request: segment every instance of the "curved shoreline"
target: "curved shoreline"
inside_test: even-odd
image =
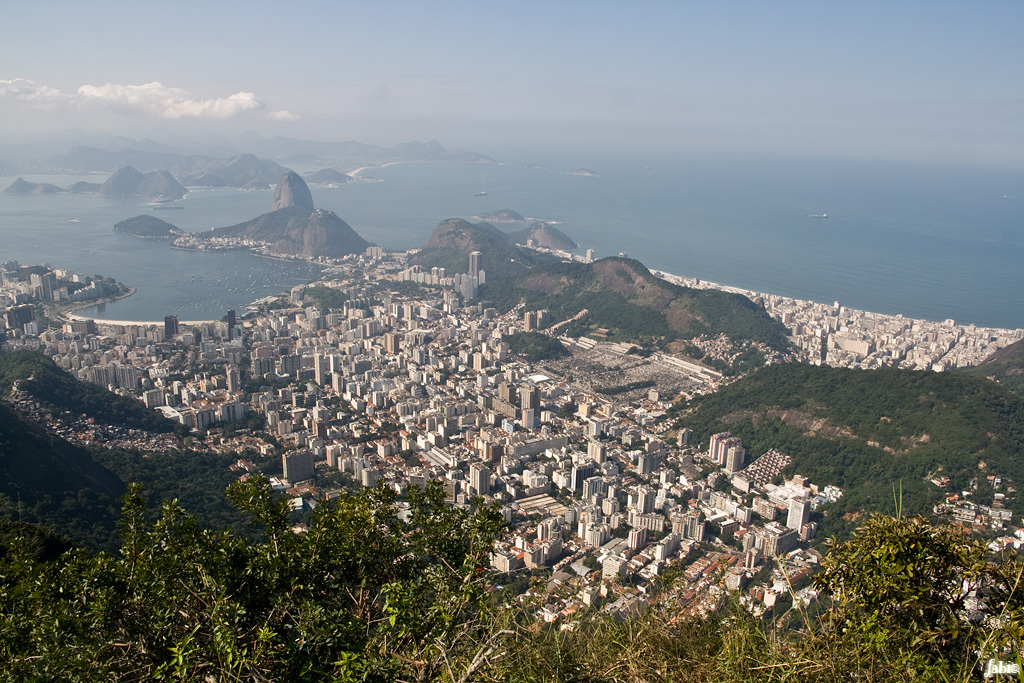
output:
[[[91,320],[100,325],[143,326],[154,326],[163,324],[163,320],[152,321],[118,320],[100,318],[79,314],[77,311],[126,298],[135,294],[137,290],[133,287],[129,287],[129,291],[118,296],[105,298],[101,300],[87,303],[81,306],[72,307],[61,313],[57,317],[62,320],[69,321],[82,321]],[[218,322],[214,320],[179,320],[179,324],[196,325]]]
[[[105,297],[96,301],[83,302],[79,305],[70,306],[57,314],[57,319],[76,320],[95,319],[88,317],[79,315],[75,312],[77,311],[127,298],[135,294],[138,291],[133,287],[129,286],[128,291],[117,296]]]

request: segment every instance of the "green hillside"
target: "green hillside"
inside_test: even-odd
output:
[[[939,474],[951,477],[949,491],[964,491],[972,478],[993,474],[1008,477],[1019,490],[1024,483],[1024,399],[987,380],[953,374],[892,369],[863,371],[784,363],[765,368],[696,401],[682,411],[680,424],[693,429],[695,442],[705,447],[711,434],[726,430],[742,438],[749,455],[755,457],[774,447],[794,458],[789,472],[803,475],[819,486],[834,484],[844,489],[845,495],[821,521],[826,534],[849,532],[858,513],[866,511],[894,512],[894,489],[902,488],[903,512],[927,514],[944,491],[927,480]],[[978,503],[991,503],[993,492],[983,486],[974,496]],[[1019,495],[1007,504],[1018,514],[1024,511],[1024,500]]]
[[[218,529],[238,524],[239,516],[222,494],[235,477],[228,467],[237,456],[180,450],[163,453],[145,453],[134,450],[78,447],[24,418],[8,406],[0,402],[0,519],[27,521],[58,531],[75,545],[95,550],[114,550],[118,547],[117,524],[120,499],[129,481],[141,484],[151,505],[178,498],[206,524]],[[134,400],[120,396],[70,376],[38,352],[21,351],[0,355],[0,386],[5,396],[16,379],[20,389],[32,394],[56,410],[88,415],[100,422],[162,432],[183,428]]]
[[[779,351],[789,349],[785,328],[768,315],[763,308],[744,296],[716,290],[699,290],[678,286],[656,277],[641,263],[635,260],[613,257],[591,263],[561,262],[535,269],[509,281],[493,282],[490,277],[480,296],[493,302],[501,310],[508,310],[523,302],[528,311],[543,308],[550,311],[552,320],[558,322],[572,318],[585,308],[588,312],[584,317],[564,328],[564,333],[572,336],[597,335],[616,341],[628,341],[653,344],[672,350],[680,343],[698,336],[724,334],[735,342],[754,342]],[[733,363],[733,369],[746,370],[761,364],[755,349]]]
[[[19,381],[19,390],[26,392],[56,409],[77,414],[84,414],[104,423],[162,433],[170,432],[180,428],[178,424],[165,418],[158,412],[145,407],[140,401],[117,395],[99,386],[79,381],[61,369],[51,360],[39,352],[19,350],[0,355],[0,393],[6,395],[11,389],[15,381]]]
[[[77,544],[95,548],[112,549],[117,547],[115,531],[120,499],[125,489],[119,477],[93,459],[88,451],[73,445],[23,419],[6,405],[0,404],[0,518],[41,524],[62,534]]]
[[[445,268],[448,275],[469,272],[469,254],[474,251],[481,251],[481,267],[486,273],[487,282],[499,287],[525,274],[532,268],[557,261],[556,257],[516,246],[509,235],[487,222],[473,224],[461,219],[452,218],[443,221],[436,226],[424,248],[411,259],[409,263],[429,269],[434,267]]]
[[[550,255],[516,246],[510,235],[485,222],[473,224],[461,219],[448,219],[438,224],[424,248],[409,261],[425,268],[443,267],[448,274],[467,273],[470,252],[478,251],[487,282],[479,289],[479,297],[504,312],[524,303],[527,310],[549,309],[553,323],[564,321],[587,309],[586,315],[561,330],[572,337],[589,335],[616,341],[626,341],[659,346],[676,353],[683,350],[687,341],[695,337],[725,335],[737,345],[735,358],[729,363],[719,361],[715,368],[728,372],[746,371],[763,364],[763,355],[753,344],[784,352],[790,348],[785,328],[767,314],[763,307],[743,296],[716,290],[699,290],[678,286],[655,276],[637,260],[610,257],[593,263],[564,262]]]

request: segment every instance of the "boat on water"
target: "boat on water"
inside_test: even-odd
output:
[[[73,222],[75,223],[80,222],[80,219],[76,217],[69,217],[65,219],[68,222]]]
[[[809,217],[816,218],[828,218],[828,214],[827,213],[823,213],[821,214],[810,214]]]
[[[478,192],[473,196],[480,197],[487,196],[487,192],[485,191],[480,191],[482,192]]]

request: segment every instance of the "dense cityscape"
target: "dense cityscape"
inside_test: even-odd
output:
[[[300,534],[302,514],[345,491],[382,485],[399,493],[439,481],[450,506],[467,506],[476,498],[496,504],[509,528],[492,552],[492,567],[538,621],[570,624],[579,608],[600,608],[623,618],[644,612],[659,577],[669,573],[684,577],[656,599],[675,608],[707,615],[725,606],[730,591],[742,590],[743,602],[754,615],[797,600],[809,606],[817,597],[808,580],[823,557],[814,544],[821,511],[844,495],[834,482],[781,477],[791,459],[779,450],[747,454],[741,440],[724,431],[698,444],[682,418],[664,419],[674,401],[715,391],[726,378],[697,361],[662,354],[637,355],[635,345],[557,336],[561,321],[519,307],[503,315],[474,297],[485,275],[474,252],[465,274],[430,273],[408,263],[409,254],[371,247],[366,253],[332,261],[324,280],[254,303],[243,317],[230,310],[223,320],[188,324],[169,314],[162,323],[114,324],[75,316],[67,304],[107,293],[103,281],[49,268],[3,264],[1,291],[9,348],[39,350],[77,378],[137,399],[191,430],[190,448],[239,455],[232,467],[243,480],[258,473],[247,454],[280,457],[280,474],[271,475],[271,486],[289,499]],[[866,368],[890,365],[937,371],[969,365],[1022,338],[1023,330],[1001,330],[884,316],[745,291],[787,326],[806,363]],[[181,446],[180,437],[101,425],[69,415],[55,415],[14,386],[9,400],[22,414],[76,443],[112,445],[168,453]],[[966,496],[950,495],[935,512],[1002,537],[992,547],[1024,544],[1008,509],[974,505]],[[532,361],[513,353],[512,342],[527,333],[557,339],[564,353]],[[712,358],[715,339],[693,339]],[[1015,491],[997,480],[998,501]],[[680,280],[686,286],[714,287],[698,280]]]

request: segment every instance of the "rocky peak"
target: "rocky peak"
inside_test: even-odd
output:
[[[309,189],[305,182],[297,173],[290,171],[281,177],[276,188],[271,209],[273,212],[283,208],[294,207],[310,212],[314,210],[313,200]]]

